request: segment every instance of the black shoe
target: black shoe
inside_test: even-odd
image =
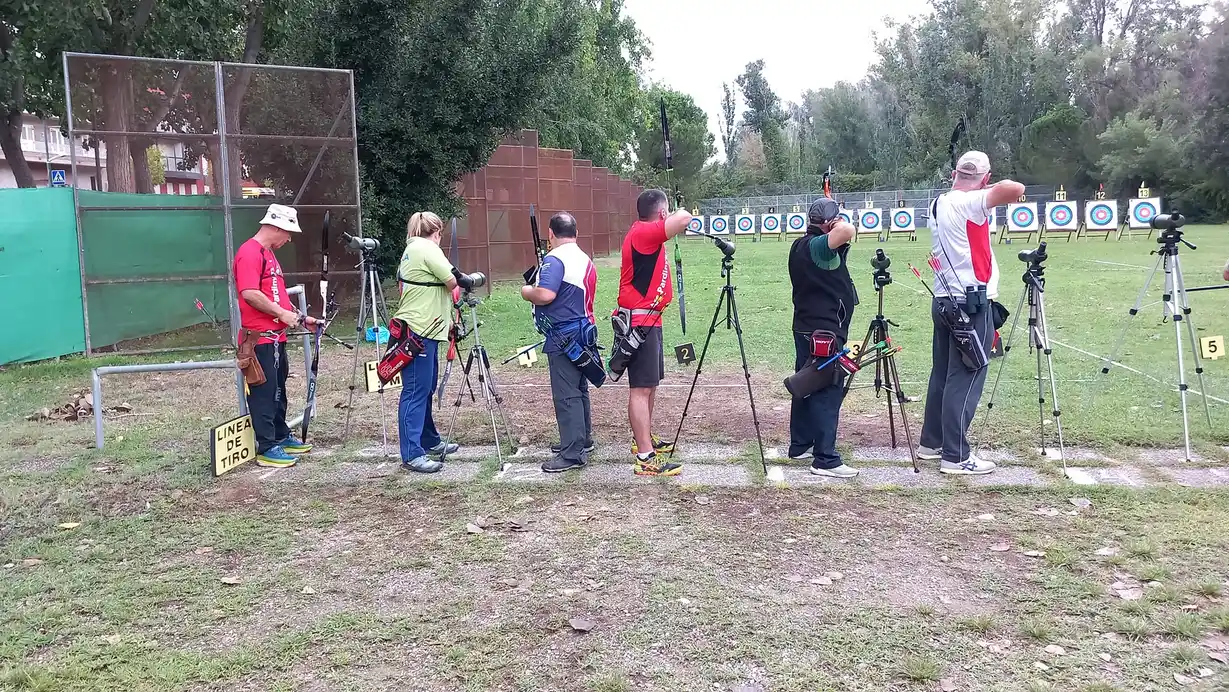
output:
[[[541,468],[544,473],[561,473],[571,470],[583,468],[587,463],[583,460],[567,460],[557,456],[541,464]]]
[[[550,451],[554,454],[559,455],[562,451],[562,447],[561,442],[550,446]],[[595,448],[595,443],[591,441],[584,446],[583,451],[585,453],[591,453]]]

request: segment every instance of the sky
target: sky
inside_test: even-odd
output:
[[[717,150],[722,149],[717,125],[723,82],[732,83],[750,61],[765,59],[765,77],[783,102],[799,101],[803,90],[832,86],[838,81],[857,81],[865,75],[874,57],[873,36],[885,37],[884,17],[902,21],[929,10],[926,0],[678,0],[625,0],[625,10],[651,42],[652,57],[646,68],[646,77],[688,94],[708,113],[710,129],[715,134]]]

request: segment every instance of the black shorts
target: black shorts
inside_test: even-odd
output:
[[[664,376],[664,355],[662,333],[662,327],[645,327],[646,334],[644,341],[632,356],[627,367],[628,385],[633,388],[649,388],[658,386]]]

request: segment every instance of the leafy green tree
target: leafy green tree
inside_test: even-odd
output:
[[[461,211],[455,187],[461,175],[485,165],[502,136],[527,123],[539,103],[552,97],[550,89],[576,61],[584,15],[581,0],[328,0],[322,0],[298,29],[299,39],[285,52],[286,61],[353,70],[358,99],[359,152],[364,194],[375,201],[367,208],[368,233],[378,235],[400,231],[411,213],[427,207],[445,215]]]
[[[738,139],[737,137],[735,120],[736,116],[736,99],[735,94],[728,83],[722,83],[723,93],[721,103],[721,110],[718,116],[718,120],[722,141],[723,149],[727,166],[733,166],[736,160]]]

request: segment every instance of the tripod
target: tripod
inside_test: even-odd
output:
[[[463,375],[444,439],[444,451],[439,460],[442,464],[446,459],[448,442],[452,440],[452,435],[466,391],[469,392],[471,400],[476,403],[476,398],[470,378],[472,373],[476,375],[490,418],[500,469],[504,470],[503,446],[500,437],[500,424],[502,424],[504,437],[509,443],[514,454],[516,449],[502,404],[502,395],[497,391],[492,373],[488,354],[481,340],[475,308],[482,301],[467,289],[462,295],[461,302],[467,306],[474,339],[463,368]],[[463,334],[469,333],[462,329]]]
[[[1181,403],[1186,460],[1192,460],[1187,399],[1188,385],[1186,381],[1184,357],[1182,343],[1182,325],[1185,324],[1200,386],[1200,390],[1209,427],[1211,422],[1202,362],[1181,267],[1178,244],[1182,244],[1193,250],[1198,248],[1182,238],[1182,231],[1175,226],[1164,230],[1156,239],[1163,246],[1151,253],[1159,255],[1147,277],[1129,314],[1128,320],[1119,334],[1112,353],[1103,363],[1102,374],[1107,374],[1119,355],[1132,319],[1139,313],[1146,294],[1158,270],[1164,267],[1165,285],[1162,299],[1163,309],[1163,321],[1171,317],[1175,328],[1175,344],[1177,356],[1178,382]]]
[[[364,333],[370,317],[375,333],[375,339],[372,343],[373,361],[380,360],[380,335],[381,325],[388,325],[389,318],[375,257],[375,247],[363,247],[360,251],[360,263],[358,267],[361,274],[360,295],[361,295],[359,316],[356,328],[357,337],[353,361],[346,421],[343,436],[343,442],[347,441],[354,407],[354,400],[362,345],[366,342]],[[378,389],[382,435],[382,446],[383,456],[388,456],[388,434],[384,395],[385,385],[381,383]]]
[[[1024,288],[1003,349],[1004,358],[1001,362],[987,405],[987,412],[983,422],[983,434],[978,438],[985,439],[984,431],[989,422],[990,414],[1006,360],[1005,356],[1010,352],[1016,329],[1026,299],[1029,307],[1028,326],[1029,349],[1036,352],[1036,368],[1035,375],[1038,389],[1040,450],[1042,455],[1046,454],[1045,416],[1044,409],[1045,399],[1042,372],[1042,357],[1044,353],[1052,404],[1051,414],[1055,423],[1059,454],[1062,465],[1066,470],[1065,447],[1061,422],[1061,414],[1054,375],[1052,356],[1048,332],[1048,321],[1045,313],[1044,298],[1044,268],[1042,264],[1046,258],[1044,241],[1037,251],[1020,252],[1019,258],[1030,263],[1022,277]]]
[[[737,306],[735,299],[735,287],[732,283],[732,273],[734,266],[733,254],[736,248],[732,244],[719,238],[714,238],[715,243],[724,253],[721,266],[721,276],[725,279],[697,365],[695,373],[673,442],[673,447],[677,445],[711,340],[719,324],[724,324],[727,329],[733,329],[736,333],[751,409],[763,470],[767,473],[766,458],[755,403]],[[723,304],[725,308],[725,317],[721,317]],[[673,448],[668,457],[673,458]]]
[[[921,473],[904,406],[908,399],[902,391],[894,351],[890,350],[891,344],[889,325],[897,326],[884,316],[884,287],[893,281],[885,265],[875,265],[876,271],[873,278],[878,300],[877,314],[871,321],[867,334],[859,350],[860,358],[872,344],[886,343],[889,348],[884,356],[875,359],[875,377],[873,383],[876,399],[882,391],[887,393],[887,407],[892,448],[897,448],[897,440],[895,418],[898,411],[915,473]],[[855,375],[850,375],[845,385],[845,396],[851,390]],[[880,249],[874,261],[888,262]],[[897,409],[892,408],[895,402]]]

